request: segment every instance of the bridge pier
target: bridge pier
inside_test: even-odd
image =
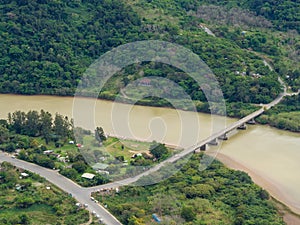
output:
[[[256,124],[256,122],[254,118],[250,119],[252,120],[247,121],[247,124],[251,124],[252,125]]]
[[[225,134],[220,136],[219,138],[218,136],[218,139],[223,140],[228,140],[228,137],[226,132]]]
[[[207,150],[206,149],[206,144],[201,146],[200,145],[200,150],[203,151]]]
[[[201,151],[199,147],[198,149],[196,149],[194,150],[194,154],[200,153]]]
[[[237,129],[242,130],[246,130],[247,127],[245,123],[244,122],[241,126],[237,127]]]
[[[214,146],[218,145],[218,143],[217,139],[215,139],[211,141],[207,144],[212,145],[216,145]]]

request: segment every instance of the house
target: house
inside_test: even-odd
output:
[[[51,154],[55,151],[51,150],[47,150],[42,152],[44,153],[42,154],[49,155]]]
[[[155,214],[152,214],[152,217],[154,220],[155,221],[158,223],[162,222],[161,221],[159,217],[158,219],[158,216]]]
[[[147,78],[144,78],[140,80],[139,83],[140,86],[151,86],[151,80]]]
[[[140,153],[136,153],[138,154],[134,154],[131,158],[135,158],[140,157],[143,155]]]
[[[103,156],[99,158],[99,160],[104,161],[106,160],[106,157],[103,157]]]
[[[102,163],[101,163],[97,163],[93,165],[92,168],[97,171],[100,170],[104,170],[110,165]]]
[[[16,184],[15,188],[16,187],[15,189],[18,191],[23,191],[25,186],[24,185]]]
[[[52,155],[57,158],[59,159],[61,155],[57,153],[53,153]]]
[[[110,174],[109,171],[103,170],[97,170],[98,175],[99,174],[103,174],[108,175]]]
[[[28,174],[24,172],[23,173],[22,171],[21,176],[25,178],[30,176],[28,175],[30,174]]]
[[[23,150],[21,149],[16,149],[16,151],[15,149],[16,155],[20,155],[18,154]]]
[[[60,157],[59,156],[58,161],[65,163],[66,161],[66,157]]]
[[[90,180],[94,178],[95,176],[95,174],[88,173],[84,173],[81,177],[83,178],[90,179]]]

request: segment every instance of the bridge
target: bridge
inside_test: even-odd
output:
[[[262,114],[267,110],[279,103],[286,94],[286,88],[284,91],[274,100],[268,104],[262,104],[260,109],[246,116],[234,123],[230,125],[222,130],[215,133],[193,146],[184,150],[177,154],[172,156],[164,161],[156,165],[148,170],[133,177],[125,178],[127,179],[120,180],[110,183],[87,188],[85,190],[91,193],[96,192],[103,188],[112,188],[129,185],[137,181],[141,178],[149,175],[157,171],[161,168],[169,163],[173,163],[184,157],[194,153],[195,152],[201,150],[205,150],[207,145],[218,145],[218,139],[227,140],[227,134],[232,131],[236,129],[246,129],[246,124],[254,124],[255,120],[254,119]]]
[[[227,140],[228,139],[227,134],[232,131],[236,129],[242,129],[242,130],[246,129],[246,124],[255,124],[255,120],[254,119],[263,113],[264,113],[265,109],[264,107],[263,107],[247,116],[234,123],[222,130],[218,132],[213,134],[209,137],[197,144],[197,146],[195,149],[195,150],[199,149],[202,150],[206,150],[206,145],[208,144],[213,145],[217,145],[218,143],[218,139],[225,140]]]
[[[104,188],[115,188],[121,186],[132,184],[144,176],[146,176],[158,170],[168,163],[173,163],[180,159],[201,149],[205,150],[207,144],[218,144],[218,139],[227,140],[227,134],[235,129],[246,129],[246,123],[255,123],[254,119],[266,111],[280,102],[285,95],[296,95],[300,93],[300,90],[296,93],[286,94],[286,87],[283,93],[280,94],[275,100],[268,104],[262,105],[260,109],[248,115],[220,131],[213,134],[209,137],[195,145],[169,158],[146,171],[136,176],[113,182],[102,185],[86,188],[79,186],[72,181],[58,173],[58,171],[47,169],[37,165],[20,160],[11,158],[7,153],[0,152],[0,162],[6,161],[11,163],[16,166],[30,171],[39,174],[66,192],[72,194],[73,197],[83,204],[87,204],[89,212],[96,212],[103,219],[102,223],[107,224],[118,225],[122,224],[105,208],[97,203],[90,200],[90,197],[92,193]]]
[[[286,87],[284,85],[284,91],[278,95],[278,97],[271,102],[267,104],[261,104],[261,108],[254,112],[242,118],[236,122],[230,125],[222,130],[215,133],[210,136],[199,143],[193,148],[195,149],[188,149],[184,151],[186,153],[182,156],[189,154],[198,150],[206,150],[206,146],[210,144],[211,145],[217,145],[218,143],[218,139],[222,140],[226,140],[228,139],[227,134],[232,131],[236,129],[246,129],[246,124],[255,124],[255,118],[259,116],[265,112],[267,110],[276,105],[282,100],[284,96],[288,95],[286,91]]]

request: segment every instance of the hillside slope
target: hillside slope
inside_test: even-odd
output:
[[[280,86],[277,80],[278,74],[284,72],[282,68],[286,68],[293,63],[282,66],[282,60],[277,56],[286,53],[279,47],[275,47],[279,38],[270,38],[259,31],[251,31],[247,37],[242,34],[240,29],[235,29],[228,25],[221,27],[213,27],[218,35],[214,37],[206,34],[202,28],[203,23],[210,22],[196,15],[198,7],[202,4],[224,5],[222,1],[170,0],[165,1],[157,0],[149,1],[143,0],[105,1],[85,0],[80,2],[76,1],[58,1],[36,0],[31,1],[1,0],[0,10],[3,16],[0,20],[1,61],[0,66],[0,93],[68,95],[72,95],[83,73],[93,61],[104,53],[116,46],[138,40],[158,39],[177,43],[191,49],[204,60],[217,76],[227,102],[262,103],[268,103],[277,96],[280,91]],[[160,65],[144,64],[137,71],[127,70],[120,77],[113,80],[106,86],[106,93],[100,97],[112,99],[126,84],[122,78],[138,78],[147,70],[147,75],[155,75],[167,77],[179,83],[194,100],[206,101],[198,87],[193,85],[193,81],[185,76],[176,76],[176,70]],[[278,69],[273,72],[266,67],[259,56],[248,50],[253,49],[267,54],[271,54]],[[230,7],[238,6],[252,8],[251,4],[241,4],[233,1]]]

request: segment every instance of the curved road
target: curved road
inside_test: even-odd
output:
[[[48,169],[31,163],[13,158],[8,154],[0,151],[0,162],[6,161],[9,162],[15,166],[32,172],[38,174],[43,177],[47,179],[47,180],[60,188],[64,191],[71,194],[76,200],[82,204],[88,204],[87,209],[91,212],[96,212],[103,220],[103,224],[116,225],[122,224],[110,213],[106,209],[100,205],[92,201],[90,198],[91,191],[78,185],[72,181],[58,173],[57,171]],[[112,183],[111,186],[106,185],[104,186],[111,187],[115,187]]]

